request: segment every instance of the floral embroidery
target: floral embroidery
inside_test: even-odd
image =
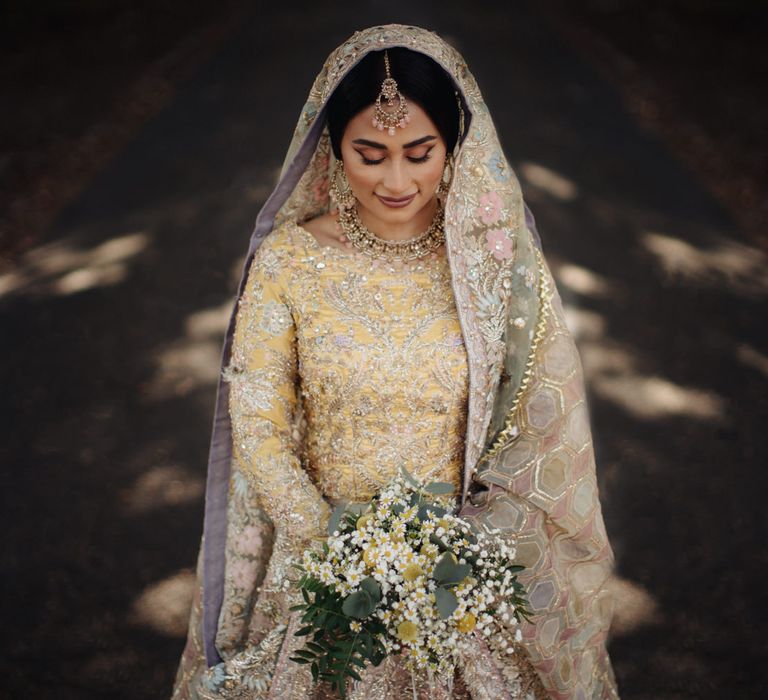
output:
[[[286,330],[292,324],[292,319],[289,308],[284,304],[270,300],[265,305],[262,313],[261,328],[271,335],[278,335]]]
[[[254,555],[258,553],[262,544],[261,529],[252,525],[243,529],[236,541],[236,548],[240,553]]]
[[[240,588],[245,589],[251,588],[255,581],[257,574],[256,564],[244,559],[238,559],[230,568],[232,579],[235,585]]]
[[[492,191],[482,195],[479,202],[479,206],[476,210],[476,214],[484,224],[494,224],[501,218],[502,210],[502,202],[497,192]]]
[[[513,246],[512,241],[507,234],[504,229],[490,229],[486,233],[487,248],[497,260],[503,260],[513,257]]]
[[[492,177],[498,182],[502,183],[508,181],[511,176],[511,172],[506,162],[500,152],[495,152],[488,162],[487,165]]]

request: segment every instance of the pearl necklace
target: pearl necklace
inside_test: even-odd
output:
[[[338,220],[344,236],[357,249],[372,258],[384,258],[390,261],[400,260],[407,261],[421,258],[433,252],[445,242],[444,223],[444,208],[438,203],[436,213],[429,227],[422,233],[410,239],[402,241],[396,241],[384,239],[371,232],[363,223],[355,206],[348,208],[340,208]]]

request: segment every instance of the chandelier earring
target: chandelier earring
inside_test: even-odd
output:
[[[436,194],[439,199],[444,201],[448,194],[449,193],[454,171],[454,167],[453,154],[448,153],[445,159],[445,163],[441,179],[437,189]]]
[[[338,161],[335,167],[331,178],[330,191],[330,195],[339,210],[349,210],[354,208],[356,204],[356,200],[348,181],[342,161]]]

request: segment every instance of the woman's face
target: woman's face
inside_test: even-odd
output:
[[[436,206],[436,192],[442,176],[446,153],[445,142],[427,113],[415,103],[408,102],[410,121],[405,128],[397,128],[393,136],[372,126],[374,106],[367,108],[354,117],[347,126],[341,141],[341,155],[350,186],[358,202],[358,211],[363,222],[374,232],[387,237],[408,238],[427,229],[434,215]]]

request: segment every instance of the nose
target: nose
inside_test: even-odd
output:
[[[393,196],[397,196],[405,193],[409,183],[407,173],[402,159],[392,157],[389,161],[382,183],[386,189],[387,193]]]

